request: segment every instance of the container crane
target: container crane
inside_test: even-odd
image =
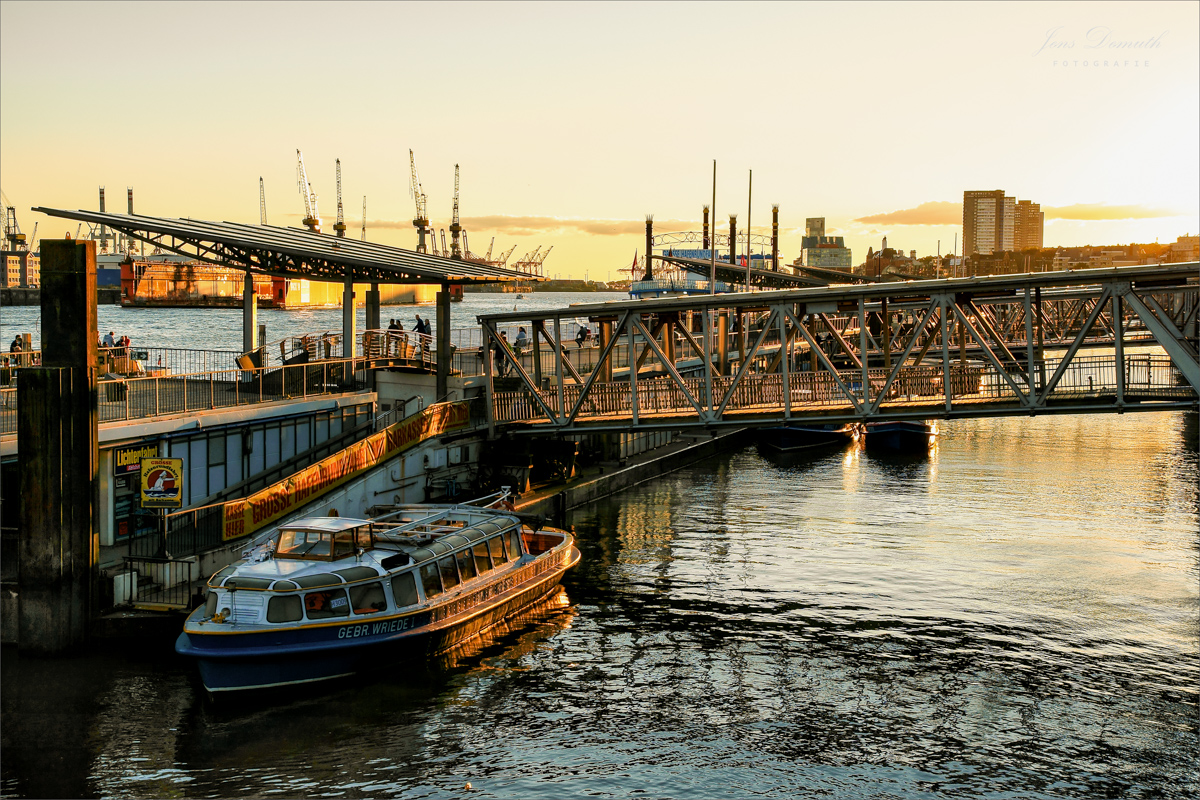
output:
[[[495,237],[492,237],[489,247],[483,259],[486,262],[490,261],[494,245]]]
[[[318,207],[318,199],[308,180],[301,151],[297,148],[298,170],[298,187],[305,204],[305,216],[302,222],[312,232],[319,233],[321,225]]]
[[[452,218],[450,226],[451,236],[451,247],[450,258],[461,261],[463,257],[460,245],[460,235],[462,231],[459,214],[459,165],[455,164],[455,176]]]
[[[447,256],[450,252],[447,247],[446,242],[445,229],[440,229],[441,241],[441,249],[442,247],[441,256]]]
[[[366,241],[366,196],[364,196],[363,201],[362,223],[361,238],[360,236],[361,241]]]
[[[437,248],[432,236],[432,231],[429,226],[426,197],[422,190],[415,164],[415,156],[410,148],[411,187],[415,202],[416,215],[412,222],[418,233],[418,243],[416,251],[422,253],[428,252],[426,242],[426,234],[430,234],[430,243],[435,255]]]
[[[265,189],[263,179],[260,175],[260,225],[267,225],[267,217],[265,197]]]
[[[336,158],[336,178],[337,200],[337,215],[334,229],[337,237],[344,239],[347,227],[344,220],[340,160]]]
[[[493,264],[495,266],[504,267],[507,261],[515,250],[516,246],[516,243],[507,250],[501,253]]]

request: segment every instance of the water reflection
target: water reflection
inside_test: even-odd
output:
[[[1137,414],[1110,418],[957,421],[943,428],[938,448],[915,462],[883,461],[852,447],[797,464],[764,457],[751,447],[678,472],[577,511],[571,517],[584,558],[555,600],[437,664],[401,670],[282,703],[231,708],[203,705],[187,665],[109,660],[57,662],[57,673],[4,662],[4,793],[9,794],[188,796],[460,796],[468,780],[481,796],[843,796],[1192,797],[1200,742],[1200,466],[1182,415]]]

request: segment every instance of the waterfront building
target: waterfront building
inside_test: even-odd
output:
[[[1006,197],[1003,190],[986,191],[965,191],[963,202],[963,254],[968,256],[1013,250],[1015,242],[1015,197]]]
[[[1043,245],[1044,215],[1040,208],[1040,204],[1027,200],[1017,201],[1015,206],[1014,249],[1020,251],[1031,249],[1041,249]]]
[[[5,267],[0,278],[0,288],[38,288],[40,284],[40,262],[38,254],[27,250],[6,250],[1,252],[4,258]]]
[[[825,218],[806,218],[806,233],[802,240],[801,262],[801,266],[831,269],[849,269],[852,265],[851,249],[845,246],[844,237],[825,236]]]
[[[1178,237],[1176,242],[1171,244],[1168,259],[1168,263],[1184,263],[1196,261],[1200,261],[1200,236],[1190,236],[1186,235]]]

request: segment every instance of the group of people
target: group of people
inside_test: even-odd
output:
[[[396,354],[403,355],[403,345],[407,344],[408,338],[405,328],[401,320],[393,318],[389,320],[388,355]],[[427,336],[432,335],[431,325],[428,320],[423,320],[417,313],[412,331]],[[423,346],[423,340],[419,338],[413,343],[419,353]]]
[[[126,334],[116,338],[114,331],[111,331],[98,342],[98,348],[108,349],[111,354],[121,357],[125,357],[128,354],[131,343],[130,339]]]

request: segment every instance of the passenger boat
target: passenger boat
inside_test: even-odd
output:
[[[920,420],[899,420],[887,422],[871,422],[866,424],[866,447],[875,450],[885,450],[895,452],[926,452],[937,435],[936,423]]]
[[[406,661],[449,650],[551,593],[581,557],[570,533],[536,525],[505,508],[466,505],[404,506],[372,519],[313,517],[293,521],[245,553],[246,558],[214,574],[208,581],[206,603],[191,613],[176,643],[176,652],[196,659],[203,684],[212,693],[286,686],[342,677],[371,670],[402,667]]]
[[[762,428],[758,432],[758,442],[762,445],[778,451],[788,452],[798,450],[845,445],[856,441],[860,434],[861,426],[857,423],[814,425],[790,425]]]

